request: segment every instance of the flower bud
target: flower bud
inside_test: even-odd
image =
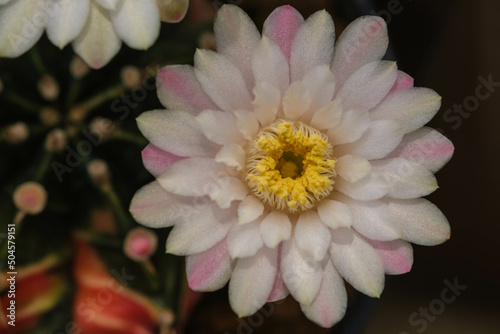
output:
[[[43,98],[49,101],[53,101],[57,99],[59,95],[60,90],[58,82],[50,75],[46,74],[41,77],[38,83],[38,89]]]
[[[69,71],[72,76],[76,79],[80,79],[89,73],[90,69],[90,68],[80,57],[76,56],[72,59],[72,60],[70,64]]]
[[[99,117],[95,117],[91,122],[89,126],[92,132],[99,134],[105,139],[108,139],[112,135],[116,128],[112,121],[106,118]]]
[[[6,141],[12,144],[16,144],[20,143],[24,141],[28,138],[29,134],[29,129],[25,122],[18,122],[13,124],[6,127],[3,131]]]
[[[156,251],[157,245],[157,238],[156,234],[147,229],[141,227],[137,227],[129,231],[125,239],[123,251],[130,258],[135,261],[142,261],[146,260]]]
[[[61,120],[61,114],[55,109],[51,107],[47,106],[48,107],[43,107],[40,111],[39,117],[41,122],[45,125],[50,126],[54,126],[58,124]]]
[[[47,199],[47,192],[43,186],[36,182],[25,182],[17,187],[14,192],[13,196],[13,200],[16,206],[19,210],[28,214],[34,215],[38,214],[43,211],[46,205]]]
[[[95,184],[99,186],[107,184],[110,182],[110,174],[109,170],[108,165],[104,160],[98,159],[93,159],[87,166],[87,171],[90,177]]]
[[[141,85],[143,80],[143,76],[139,68],[138,68],[134,66],[126,66],[122,68],[121,73],[121,80],[123,85],[127,88],[133,88]]]
[[[160,17],[161,21],[171,23],[175,23],[181,21],[185,17],[189,4],[189,0],[157,0],[157,4],[160,12]]]
[[[66,132],[60,129],[55,129],[51,131],[50,131],[46,138],[45,143],[45,148],[47,151],[55,153],[63,151],[67,144],[67,137]]]

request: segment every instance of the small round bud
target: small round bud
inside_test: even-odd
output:
[[[87,166],[87,171],[90,177],[95,184],[99,186],[107,184],[110,182],[110,174],[109,170],[108,165],[104,160],[98,159],[93,159]]]
[[[28,214],[34,215],[38,214],[43,211],[46,205],[47,199],[47,192],[43,186],[36,182],[27,182],[18,186],[14,192],[13,196],[13,200],[16,206],[19,210]]]
[[[175,318],[175,314],[170,310],[169,309],[165,309],[160,312],[158,319],[158,323],[159,321],[160,328],[164,328],[169,329],[174,325]]]
[[[205,32],[199,37],[198,42],[198,44],[200,48],[205,49],[216,51],[215,37],[213,33],[211,32]]]
[[[13,124],[6,127],[3,131],[6,141],[12,144],[17,144],[22,142],[26,140],[29,136],[29,129],[25,122],[18,122]]]
[[[55,153],[63,151],[67,144],[67,137],[66,132],[60,129],[55,129],[51,131],[50,131],[47,136],[45,142],[45,148],[47,151]]]
[[[76,56],[72,59],[69,69],[71,75],[76,79],[80,79],[89,73],[90,69],[90,68],[80,57]]]
[[[38,89],[43,98],[49,101],[53,101],[57,99],[59,95],[59,91],[60,91],[58,82],[55,79],[55,78],[47,74],[44,74],[38,83]]]
[[[116,128],[112,121],[106,118],[99,117],[95,117],[91,122],[89,126],[92,132],[102,136],[104,139],[108,139],[112,135]]]
[[[55,109],[51,107],[47,106],[48,107],[43,107],[40,111],[39,117],[41,122],[45,125],[50,126],[54,126],[58,124],[61,120],[61,114]]]
[[[156,234],[147,229],[141,227],[137,227],[129,231],[125,239],[123,251],[130,258],[135,261],[142,261],[146,260],[156,251],[157,245],[157,238]]]
[[[77,105],[72,107],[69,111],[68,118],[69,121],[75,123],[79,123],[86,117],[87,113],[87,109],[82,105]]]
[[[121,73],[121,80],[123,85],[127,88],[133,88],[141,85],[143,80],[143,76],[139,68],[138,68],[134,66],[126,66],[122,68]]]

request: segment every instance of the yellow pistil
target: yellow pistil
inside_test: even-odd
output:
[[[332,189],[333,181],[336,175],[334,170],[335,160],[331,157],[332,149],[325,136],[320,132],[300,122],[289,122],[280,120],[272,124],[261,132],[252,144],[248,155],[247,174],[247,179],[251,188],[256,196],[260,198],[266,203],[277,209],[293,212],[299,210],[306,210],[310,208],[317,202],[329,194]],[[285,160],[284,152],[290,152],[293,156],[303,158],[300,172],[296,161]]]

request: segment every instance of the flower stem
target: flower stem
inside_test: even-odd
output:
[[[113,188],[111,184],[106,183],[102,185],[101,184],[100,189],[107,198],[114,212],[118,222],[118,226],[120,230],[120,232],[125,233],[131,228],[133,224],[127,213],[124,210],[120,200]]]

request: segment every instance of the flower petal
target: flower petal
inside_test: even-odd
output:
[[[293,40],[290,56],[290,71],[291,81],[301,80],[313,68],[318,65],[329,64],[332,60],[335,36],[335,29],[333,21],[330,15],[326,10],[322,10],[311,15],[299,28]]]
[[[396,149],[387,156],[389,158],[396,157],[400,157],[420,164],[432,172],[435,173],[443,167],[451,158],[454,151],[454,147],[451,141],[437,131],[428,127],[424,127],[404,136],[402,141]]]
[[[409,75],[406,73],[402,71],[398,70],[398,75],[393,87],[391,88],[391,92],[398,90],[408,89],[409,88],[413,87],[414,83],[414,79]]]
[[[17,57],[29,50],[40,38],[44,30],[46,22],[34,22],[34,17],[40,14],[44,15],[43,7],[44,3],[40,1],[24,0],[15,0],[1,6],[0,13],[0,57],[7,57],[12,58]]]
[[[252,256],[256,254],[257,252],[264,244],[260,234],[259,225],[260,227],[260,221],[257,220],[243,225],[234,225],[229,232],[227,239],[228,248],[230,255],[233,259],[236,258],[242,258]]]
[[[386,195],[387,191],[389,190],[389,186],[385,178],[373,172],[372,172],[358,182],[352,183],[345,180],[341,177],[338,177],[334,186],[335,189],[344,194],[354,199],[364,201],[375,200],[380,198]]]
[[[421,165],[402,158],[391,158],[372,162],[374,171],[385,178],[390,186],[386,196],[401,199],[408,199],[426,196],[433,192],[438,188],[437,181],[434,175]]]
[[[97,3],[103,7],[108,10],[114,10],[116,9],[118,4],[121,1],[119,0],[96,0]]]
[[[204,110],[218,108],[203,90],[195,75],[193,67],[188,65],[171,65],[161,68],[157,73],[156,79],[157,93],[160,101],[167,109],[174,109],[183,110],[195,115]]]
[[[181,160],[173,164],[161,175],[157,179],[161,186],[169,192],[183,196],[199,196],[206,195],[226,186],[229,182],[227,173],[224,170],[224,165],[216,162],[211,158],[194,157]]]
[[[304,20],[301,14],[294,8],[289,5],[285,5],[277,8],[270,14],[264,23],[263,28],[263,34],[275,42],[280,48],[280,49],[289,63],[293,40],[300,26],[303,24]]]
[[[351,284],[357,290],[371,297],[379,297],[384,287],[384,269],[382,261],[375,250],[360,236],[353,230],[349,228],[340,228],[332,231],[332,241],[330,249],[330,253],[332,261],[335,267],[345,280]]]
[[[301,309],[307,318],[319,325],[325,328],[330,328],[342,319],[346,311],[347,305],[347,295],[343,279],[342,278],[334,267],[330,259],[328,259],[324,265],[322,282],[318,293],[313,303],[309,306],[301,304]]]
[[[48,20],[46,29],[49,40],[55,45],[61,49],[78,36],[82,30],[88,18],[90,7],[90,1],[86,0],[82,1],[53,1],[52,4],[54,5],[51,9],[50,19]]]
[[[226,112],[210,110],[205,110],[195,117],[204,135],[212,142],[222,145],[232,144],[233,143],[238,144],[244,139],[242,134],[239,132],[234,114]]]
[[[239,317],[248,316],[254,313],[264,305],[273,287],[274,280],[277,272],[277,249],[271,249],[263,246],[254,256],[238,259],[234,268],[229,285],[229,299],[231,307]]]
[[[238,130],[242,134],[244,138],[248,140],[252,140],[257,133],[259,129],[259,122],[255,112],[251,112],[242,110],[237,110],[232,113],[236,116],[236,122]]]
[[[246,154],[244,150],[240,145],[234,144],[230,144],[222,147],[216,155],[214,161],[222,163],[229,167],[234,167],[238,170],[242,170],[246,163]]]
[[[289,73],[289,67],[285,57],[278,46],[270,38],[263,36],[252,57],[252,68],[256,83],[262,82],[266,82],[279,89],[279,90],[283,96],[290,82]]]
[[[218,52],[226,57],[235,65],[239,68],[246,83],[246,87],[250,91],[253,87],[255,83],[252,68],[252,57],[255,50],[259,44],[261,36],[255,25],[251,19],[242,9],[237,6],[231,5],[223,5],[217,12],[214,21],[214,26],[215,40]]]
[[[341,102],[338,98],[337,100],[332,101],[325,106],[315,111],[312,116],[310,123],[312,126],[319,130],[324,130],[332,128],[336,126],[340,123],[342,116],[343,112]]]
[[[249,111],[252,110],[252,100],[249,91],[246,86],[243,76],[239,69],[231,63],[229,59],[222,55],[209,50],[203,50],[197,49],[194,59],[195,69],[195,73],[197,78],[204,90],[217,105],[224,111],[245,110]]]
[[[404,200],[388,199],[384,200],[387,204],[392,213],[397,218],[395,227],[398,231],[404,240],[420,245],[431,246],[441,244],[450,238],[450,226],[446,218],[440,210],[432,203],[424,199],[418,199]]]
[[[146,169],[155,177],[160,175],[172,164],[184,158],[165,151],[157,147],[152,144],[150,144],[143,149],[142,154],[143,163]]]
[[[160,18],[162,22],[175,23],[180,22],[185,16],[187,12],[189,5],[189,0],[157,0],[157,2],[160,14]]]
[[[318,204],[317,209],[319,216],[323,223],[333,229],[341,227],[350,227],[352,224],[352,216],[349,207],[345,204],[339,201],[325,199]]]
[[[346,79],[363,66],[368,63],[382,59],[386,52],[389,42],[386,23],[381,17],[373,16],[362,16],[348,25],[338,39],[335,48],[332,64],[332,70],[335,76],[338,87],[342,85]]]
[[[299,118],[303,113],[307,111],[312,101],[311,96],[305,85],[300,81],[296,81],[291,83],[284,95],[283,100],[283,110],[285,115],[287,119],[291,120],[295,120]]]
[[[389,93],[385,99],[375,108],[370,113],[372,119],[392,119],[406,126],[406,133],[411,132],[421,127],[432,119],[439,109],[441,105],[441,97],[433,90],[419,87],[400,90]]]
[[[317,212],[313,210],[309,210],[300,214],[298,221],[295,227],[294,237],[299,248],[308,256],[313,257],[314,261],[321,262],[325,256],[328,250],[331,236],[327,226],[321,222],[321,220]]]
[[[204,210],[199,212],[197,215],[193,215],[186,222],[179,224],[175,224],[168,237],[167,242],[167,253],[171,253],[177,255],[190,255],[200,253],[206,251],[214,246],[227,236],[230,228],[236,221],[236,206],[229,209],[221,209],[214,203],[211,205],[207,205]]]
[[[331,143],[334,145],[339,145],[353,142],[361,138],[363,134],[368,128],[370,124],[370,116],[368,111],[352,110],[348,110],[342,113],[342,117],[340,123],[328,130],[327,134]]]
[[[274,248],[282,241],[290,239],[292,230],[292,225],[289,218],[285,213],[278,211],[273,211],[263,219],[260,225],[260,232],[263,240],[267,247]]]
[[[263,214],[264,210],[264,206],[262,202],[258,198],[253,195],[249,195],[244,199],[242,200],[238,207],[238,224],[245,224],[252,221],[257,219]]]
[[[351,183],[357,182],[369,174],[371,170],[371,165],[369,161],[362,157],[350,155],[345,155],[337,159],[335,166],[335,170],[342,178]]]
[[[368,129],[358,141],[336,147],[337,155],[349,154],[361,156],[369,160],[380,159],[386,156],[398,146],[401,141],[405,131],[405,127],[394,121],[390,120],[380,120],[376,121],[372,121]]]
[[[342,99],[344,110],[352,109],[359,110],[368,110],[376,106],[388,93],[393,86],[397,76],[397,67],[395,62],[389,61],[376,61],[367,64],[362,67],[346,80],[344,84],[338,92],[337,96]]]
[[[228,253],[226,240],[223,240],[208,250],[204,252],[186,257],[186,271],[189,287],[195,291],[214,291],[224,287],[231,277],[233,262]]]
[[[275,119],[281,103],[281,94],[279,90],[268,82],[257,82],[257,83],[253,90],[255,97],[254,101],[252,102],[254,110],[256,117],[262,126],[266,126],[272,123]]]
[[[413,263],[413,250],[411,244],[403,240],[383,241],[367,240],[371,244],[382,260],[384,268],[386,274],[393,275],[397,275],[406,273],[410,271]]]
[[[248,192],[248,187],[239,178],[233,177],[224,177],[217,180],[218,184],[212,187],[208,194],[210,198],[218,204],[222,208],[227,208],[231,205],[232,201],[238,200],[241,201],[247,196]]]
[[[300,304],[311,305],[317,295],[321,285],[322,277],[322,271],[321,264],[315,261],[312,257],[307,255],[300,250],[296,244],[294,238],[291,239],[283,243],[281,256],[281,267],[282,277],[288,289],[292,295]]]
[[[320,65],[313,68],[306,74],[302,80],[307,89],[310,93],[312,102],[309,108],[310,114],[319,109],[326,106],[330,102],[331,102],[334,94],[335,88],[335,82],[333,74],[330,70],[328,63],[323,65]]]
[[[90,8],[87,22],[79,35],[72,43],[74,51],[90,66],[96,70],[106,65],[118,52],[121,46],[121,40],[116,33],[107,10],[100,6],[91,5]]]
[[[160,29],[160,16],[156,0],[137,0],[133,1],[120,1],[115,11],[110,11],[110,15],[117,34],[129,47],[143,50],[147,49],[155,42],[159,35]]]
[[[187,157],[196,156],[214,156],[218,149],[218,146],[208,140],[202,133],[199,125],[194,116],[184,111],[172,110],[153,110],[141,114],[137,119],[137,124],[140,130],[143,134],[151,143],[165,151],[170,152],[176,155]]]
[[[285,298],[289,295],[289,292],[284,281],[283,280],[280,268],[281,258],[281,244],[278,249],[278,261],[277,259],[278,270],[274,281],[272,290],[270,294],[267,299],[267,302],[273,302],[281,300]]]

